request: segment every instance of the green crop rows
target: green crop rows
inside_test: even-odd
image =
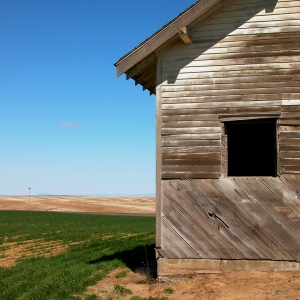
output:
[[[84,292],[87,288],[106,276],[113,269],[126,266],[132,269],[140,267],[146,260],[145,252],[149,250],[148,256],[154,255],[153,246],[155,239],[155,217],[117,216],[35,212],[13,212],[1,211],[0,216],[0,264],[0,296],[1,300],[30,299],[88,299]],[[4,268],[3,263],[8,264]]]

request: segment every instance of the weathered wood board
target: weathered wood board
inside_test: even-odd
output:
[[[295,0],[264,1],[258,0],[245,1],[235,0],[230,2],[206,21],[194,25],[188,30],[193,43],[187,45],[179,42],[160,53],[160,88],[157,94],[160,102],[161,128],[159,139],[161,139],[161,149],[157,155],[161,157],[161,178],[219,178],[222,173],[221,163],[224,158],[221,142],[222,115],[227,114],[233,118],[241,116],[256,119],[264,118],[266,113],[274,113],[278,122],[278,144],[277,148],[278,158],[277,174],[296,174],[300,172],[300,2]]]
[[[161,180],[162,195],[161,230],[161,248],[158,250],[162,257],[173,258],[237,259],[256,260],[295,261],[300,262],[300,175],[285,175],[279,178],[266,177],[256,178],[236,178],[173,180]]]

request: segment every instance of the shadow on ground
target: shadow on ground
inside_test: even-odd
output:
[[[133,249],[120,252],[114,253],[116,254],[103,256],[97,259],[93,260],[87,262],[87,264],[95,264],[100,263],[106,261],[111,261],[116,259],[120,260],[130,269],[134,272],[141,270],[145,271],[149,275],[155,278],[157,277],[157,264],[155,254],[155,243],[150,245],[140,246]]]

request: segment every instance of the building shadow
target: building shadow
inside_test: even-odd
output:
[[[97,264],[102,262],[111,261],[117,259],[123,262],[128,268],[134,272],[143,270],[142,271],[154,278],[158,277],[157,276],[157,264],[155,254],[155,243],[150,245],[140,246],[130,250],[126,250],[121,252],[117,252],[111,255],[106,255],[90,261],[86,262],[88,264]]]

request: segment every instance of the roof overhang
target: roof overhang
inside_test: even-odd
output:
[[[199,0],[199,1],[186,10],[166,25],[131,51],[118,60],[114,65],[117,67],[117,77],[125,73],[128,79],[132,78],[136,84],[141,84],[144,90],[146,89],[150,91],[150,94],[155,94],[156,82],[156,52],[176,36],[180,37],[184,43],[188,43],[192,42],[187,32],[187,27],[193,25],[197,20],[197,23],[203,21],[226,4],[230,0]]]

